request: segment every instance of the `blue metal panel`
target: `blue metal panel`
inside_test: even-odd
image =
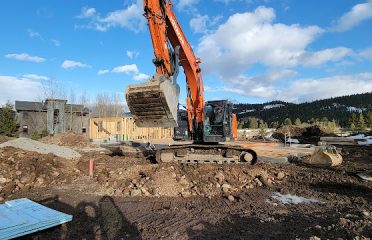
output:
[[[46,207],[30,200],[25,198],[5,202],[4,204],[0,204],[0,239],[9,239],[21,236],[55,226],[64,223],[68,222],[72,220],[72,216],[57,211]]]

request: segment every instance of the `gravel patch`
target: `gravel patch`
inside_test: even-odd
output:
[[[52,153],[57,156],[68,159],[77,159],[81,157],[81,155],[77,152],[67,147],[55,145],[53,144],[46,144],[41,142],[26,138],[16,138],[18,139],[11,140],[4,143],[0,144],[0,148],[8,147],[8,146],[22,149],[24,150],[38,152],[38,153],[45,154]]]

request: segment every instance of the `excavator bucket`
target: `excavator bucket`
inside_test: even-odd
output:
[[[178,127],[177,120],[177,111],[180,89],[178,83],[173,83],[170,79],[163,75],[155,75],[149,82],[142,84],[128,85],[126,92],[126,98],[129,109],[135,121],[135,124],[139,127],[170,127],[168,128]]]

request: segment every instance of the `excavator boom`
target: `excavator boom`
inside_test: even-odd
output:
[[[127,103],[138,127],[177,127],[177,109],[179,97],[179,87],[177,83],[178,68],[181,64],[185,72],[188,89],[188,102],[189,130],[192,131],[194,125],[202,126],[204,117],[203,113],[204,105],[204,89],[199,64],[201,61],[194,56],[192,49],[185,36],[181,28],[173,11],[172,2],[163,0],[144,0],[144,15],[147,19],[155,55],[153,62],[156,68],[156,73],[148,83],[143,84],[129,85],[126,92]]]

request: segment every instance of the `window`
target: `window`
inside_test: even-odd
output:
[[[102,132],[103,130],[103,123],[104,122],[100,121],[98,123],[98,132]]]
[[[53,115],[54,119],[52,120],[54,120],[54,124],[58,124],[59,122],[59,109],[55,109],[54,112],[54,117]]]
[[[117,131],[120,132],[121,130],[121,123],[119,120],[117,123]]]
[[[82,133],[86,133],[86,128],[84,126],[82,129]]]

